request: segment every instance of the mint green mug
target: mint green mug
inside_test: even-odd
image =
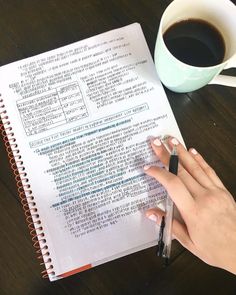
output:
[[[160,23],[154,55],[156,68],[160,79],[166,87],[175,92],[188,92],[196,90],[208,84],[219,84],[227,86],[236,87],[236,77],[227,76],[218,74],[223,70],[229,68],[236,67],[236,6],[229,0],[174,0],[166,9],[163,14]],[[172,55],[167,48],[163,39],[163,35],[170,26],[180,21],[189,19],[198,19],[206,21],[216,27],[223,37],[225,45],[225,54],[222,62],[213,66],[203,67],[192,66],[182,62]]]

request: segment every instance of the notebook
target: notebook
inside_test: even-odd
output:
[[[182,139],[173,114],[162,86],[160,82],[140,25],[135,23],[60,48],[2,66],[0,70],[0,110],[3,127],[3,135],[12,168],[16,177],[19,193],[34,245],[44,263],[43,275],[53,281],[93,267],[131,253],[156,245],[159,229],[145,217],[145,211],[149,208],[161,204],[166,195],[165,189],[153,179],[144,173],[143,168],[145,164],[161,165],[151,150],[150,141],[152,137],[160,137],[170,134]]]

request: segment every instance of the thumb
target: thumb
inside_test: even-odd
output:
[[[194,252],[194,245],[189,235],[186,225],[179,222],[178,220],[174,219],[173,218],[172,230],[173,238],[179,241],[182,245],[184,247],[189,250],[189,251]],[[146,211],[146,216],[151,220],[155,222],[159,225],[161,224],[162,217],[165,216],[165,212],[158,208],[153,208]]]

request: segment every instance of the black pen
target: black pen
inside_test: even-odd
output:
[[[158,242],[158,248],[157,255],[165,258],[165,262],[167,265],[170,257],[171,250],[172,236],[172,227],[173,217],[174,205],[172,200],[167,193],[165,211],[166,213],[165,218],[163,215],[160,227],[159,237]],[[173,146],[173,148],[170,157],[169,168],[169,172],[173,173],[173,174],[177,175],[178,169],[178,158],[176,146]]]

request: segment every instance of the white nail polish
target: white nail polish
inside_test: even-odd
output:
[[[179,143],[179,142],[176,138],[172,138],[171,141],[173,145],[178,145]]]
[[[197,155],[199,153],[195,150],[197,149],[192,148],[194,149],[191,149],[191,152],[193,155]]]
[[[155,146],[160,147],[162,143],[161,142],[157,137],[153,142]]]
[[[157,222],[158,219],[156,215],[152,214],[148,216],[149,219],[155,222]]]
[[[145,171],[149,169],[151,166],[149,165],[145,165],[143,168]]]

